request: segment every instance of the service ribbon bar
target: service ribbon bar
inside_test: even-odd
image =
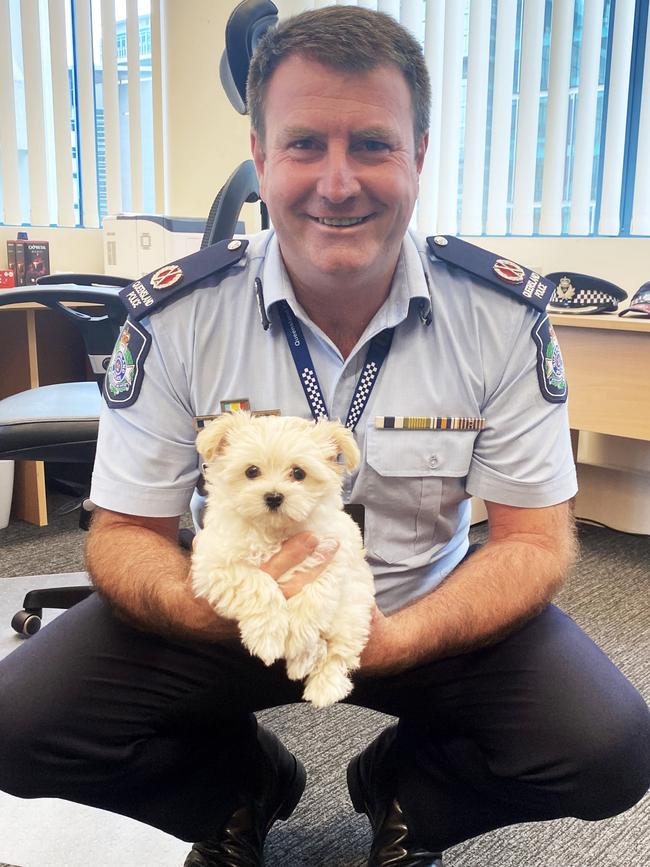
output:
[[[379,416],[374,418],[376,429],[397,430],[440,430],[463,431],[480,431],[485,428],[486,422],[485,418],[467,417],[431,417],[409,416],[399,417]]]

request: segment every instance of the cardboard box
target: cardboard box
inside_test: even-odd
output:
[[[26,239],[7,240],[7,254],[8,270],[13,271],[14,279],[14,285],[18,286],[35,284],[39,277],[50,274],[49,248],[49,241],[34,241]]]
[[[49,246],[49,242],[45,241],[38,241],[24,240],[19,242],[23,246],[25,265],[25,281],[23,285],[28,285],[35,284],[40,276],[50,275]]]
[[[0,289],[5,288],[11,288],[15,286],[15,277],[13,269],[2,269],[0,272]]]

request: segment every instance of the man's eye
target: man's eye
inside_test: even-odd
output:
[[[375,140],[367,140],[361,143],[364,150],[371,152],[380,152],[388,149],[389,147],[386,143],[381,141]]]
[[[249,479],[253,479],[258,477],[261,473],[260,469],[257,466],[253,465],[248,467],[245,471],[245,476]]]
[[[302,140],[297,140],[291,143],[291,148],[299,150],[309,150],[314,148],[315,144],[313,140],[309,139],[300,139]]]
[[[295,466],[297,467],[292,468],[291,475],[293,479],[297,481],[303,481],[306,477],[306,473],[301,467]]]

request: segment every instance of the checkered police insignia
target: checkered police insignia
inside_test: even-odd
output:
[[[183,271],[177,264],[172,264],[163,267],[153,274],[150,281],[153,288],[162,291],[170,288],[183,278]]]
[[[543,313],[538,319],[531,333],[537,347],[537,372],[541,393],[545,400],[554,403],[566,403],[568,391],[563,360],[559,344],[554,330],[547,315]]]
[[[379,368],[375,362],[370,362],[363,371],[356,388],[351,404],[346,424],[347,429],[354,430],[362,414],[375,381]]]
[[[323,398],[315,371],[311,368],[305,367],[301,374],[301,378],[304,390],[314,418],[327,418],[328,416]]]
[[[107,405],[113,408],[124,408],[132,405],[138,398],[144,375],[144,362],[147,356],[151,343],[151,335],[137,323],[127,318],[118,338],[105,375],[103,393]]]

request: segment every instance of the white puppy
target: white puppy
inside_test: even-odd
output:
[[[208,498],[203,531],[198,534],[192,559],[193,588],[196,594],[206,598],[221,616],[237,620],[243,644],[267,665],[284,656],[289,678],[306,681],[303,697],[319,708],[345,698],[353,686],[347,673],[359,667],[359,657],[368,637],[373,604],[374,581],[365,559],[359,527],[343,509],[341,494],[342,474],[357,467],[360,455],[351,433],[339,423],[323,420],[316,423],[293,417],[267,416],[252,417],[247,412],[220,415],[199,433],[196,446],[203,459]],[[278,551],[285,540],[306,530],[321,539],[335,539],[340,545],[324,572],[287,601],[277,581],[259,567]],[[295,572],[310,566],[310,557]],[[281,577],[280,582],[292,576],[290,572]]]

